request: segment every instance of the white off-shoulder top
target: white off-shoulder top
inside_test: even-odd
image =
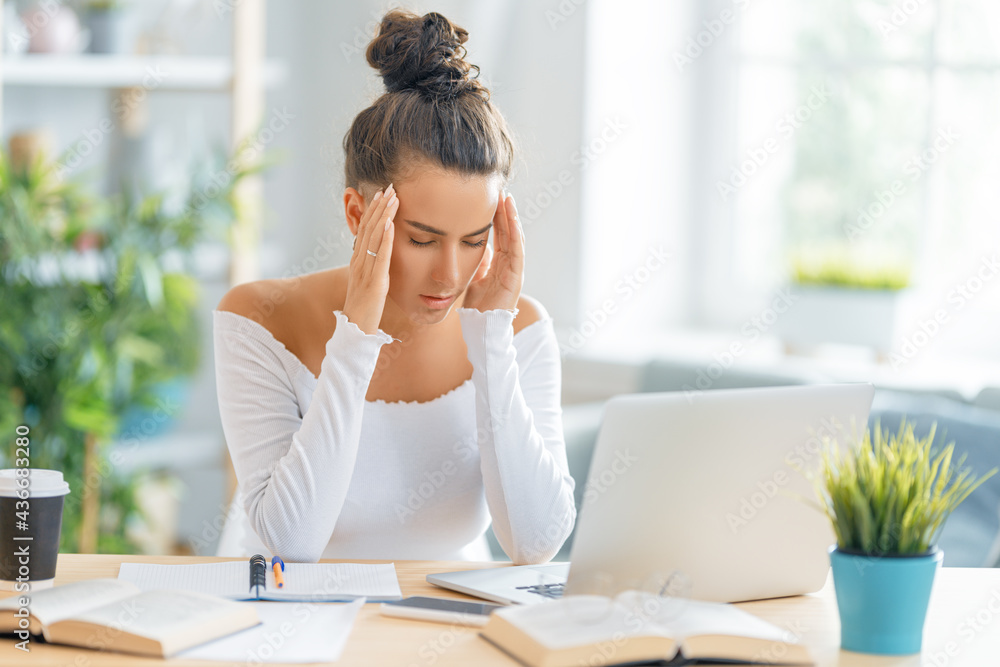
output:
[[[515,564],[544,563],[555,555],[571,531],[576,515],[562,429],[560,356],[551,318],[543,309],[542,318],[513,335],[514,311],[457,309],[473,372],[472,379],[426,403],[364,399],[382,347],[393,340],[385,331],[366,334],[339,310],[318,378],[261,324],[233,312],[213,310],[217,391],[223,429],[237,477],[243,515],[229,518],[245,522],[247,539],[290,562],[314,562],[322,558],[375,559],[490,560],[484,533],[492,521],[499,544]]]

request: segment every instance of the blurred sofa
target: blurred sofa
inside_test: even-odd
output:
[[[914,422],[916,435],[925,436],[933,422],[937,422],[935,445],[956,441],[956,455],[966,454],[966,461],[979,475],[1000,464],[1000,389],[985,389],[974,401],[968,402],[956,391],[894,391],[877,387],[869,423],[879,422],[894,433],[904,415]],[[944,552],[944,565],[951,567],[1000,567],[1000,473],[979,487],[949,518],[938,541]],[[682,391],[685,386],[709,390],[753,387],[797,385],[834,381],[823,374],[804,370],[793,373],[771,373],[764,369],[729,368],[715,379],[706,379],[704,367],[668,360],[652,360],[640,370],[637,392]],[[598,401],[563,406],[563,420],[569,467],[576,484],[575,497],[578,510],[581,506],[589,468],[605,401]],[[494,557],[499,560],[507,560],[491,532],[487,534]],[[568,560],[573,538],[572,534],[554,560]]]

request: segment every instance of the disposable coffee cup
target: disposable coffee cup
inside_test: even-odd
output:
[[[0,590],[26,592],[52,587],[54,581],[58,556],[64,496],[71,490],[60,471],[34,468],[0,469]]]

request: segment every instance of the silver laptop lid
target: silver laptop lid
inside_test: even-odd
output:
[[[816,467],[823,437],[838,437],[842,447],[866,425],[875,389],[869,383],[708,391],[698,393],[668,392],[619,395],[606,403],[571,552],[566,594],[594,593],[608,595],[632,588],[700,599],[729,602],[802,594],[822,588],[829,568],[827,548],[835,539],[825,515],[802,500],[815,501],[812,486],[795,467]]]

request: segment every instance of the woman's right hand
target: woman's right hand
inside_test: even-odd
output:
[[[343,312],[349,321],[355,324],[366,334],[377,333],[381,319],[389,284],[389,267],[393,244],[394,226],[392,219],[398,209],[398,199],[391,183],[384,192],[378,192],[364,211],[359,225],[353,252],[349,266],[347,290]],[[369,254],[369,250],[377,256]]]

